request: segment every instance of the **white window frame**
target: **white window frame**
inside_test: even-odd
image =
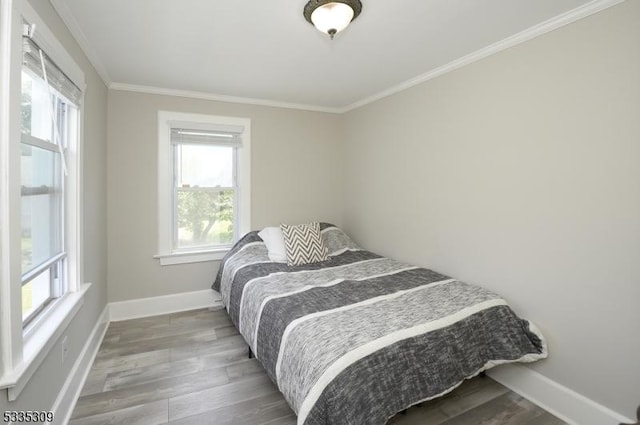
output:
[[[83,283],[82,238],[82,152],[84,110],[82,100],[78,106],[78,135],[75,145],[67,147],[66,158],[68,173],[66,178],[65,221],[65,236],[67,255],[67,293],[50,304],[23,329],[21,305],[22,276],[21,261],[20,143],[21,126],[20,115],[23,21],[33,25],[35,29],[32,38],[67,76],[84,92],[86,87],[83,72],[26,0],[2,0],[0,12],[0,88],[3,95],[0,101],[0,167],[3,171],[0,178],[0,202],[8,207],[0,210],[0,388],[8,388],[8,401],[16,399],[31,377],[66,330],[68,325],[82,305],[84,296],[90,285]]]
[[[219,260],[228,252],[230,248],[193,251],[178,250],[174,248],[174,214],[173,149],[171,141],[171,128],[178,128],[200,130],[219,131],[229,126],[242,127],[242,146],[237,148],[236,161],[236,172],[237,186],[235,203],[237,222],[233,225],[238,228],[234,232],[234,242],[240,237],[251,230],[250,218],[251,206],[251,172],[251,122],[250,118],[233,117],[166,111],[158,111],[158,254],[153,257],[159,259],[161,266]]]

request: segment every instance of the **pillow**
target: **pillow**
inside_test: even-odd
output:
[[[333,225],[327,225],[327,227],[321,231],[322,236],[324,243],[328,250],[329,256],[337,256],[349,250],[358,250],[360,249],[346,233],[339,228]]]
[[[299,225],[291,225],[281,224],[281,228],[284,238],[287,257],[287,264],[290,266],[302,265],[324,261],[328,259],[328,252],[320,232],[320,225],[316,222]]]
[[[284,238],[282,231],[279,227],[266,227],[257,234],[264,241],[268,251],[268,256],[271,261],[278,262],[287,262],[287,256]]]

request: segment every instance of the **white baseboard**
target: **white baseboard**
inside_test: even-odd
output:
[[[72,413],[93,363],[109,323],[109,309],[107,304],[99,317],[87,341],[72,368],[55,401],[52,409],[55,413],[54,421],[49,424],[54,425],[65,425],[68,423]]]
[[[221,305],[221,300],[219,294],[212,290],[208,290],[180,293],[169,295],[115,302],[109,304],[110,321],[118,321],[159,315],[210,307],[217,305]]]
[[[487,371],[487,375],[508,388],[526,398],[571,425],[607,425],[632,424],[637,420],[628,418],[558,383],[523,365],[510,364],[497,367]]]

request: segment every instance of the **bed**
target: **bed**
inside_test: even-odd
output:
[[[358,424],[383,424],[395,414],[413,405],[446,394],[464,381],[496,365],[513,362],[531,362],[548,356],[544,338],[531,322],[518,318],[503,299],[486,289],[459,281],[431,270],[410,265],[360,249],[342,230],[331,224],[321,223],[321,237],[329,252],[328,260],[296,267],[270,260],[265,244],[257,232],[250,232],[238,241],[222,261],[212,289],[219,292],[228,314],[256,357],[297,415],[299,425]]]

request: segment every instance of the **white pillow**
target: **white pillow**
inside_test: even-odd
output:
[[[270,260],[276,262],[287,262],[287,257],[284,236],[280,227],[266,227],[258,233],[258,236],[263,239],[268,250],[268,255]]]

